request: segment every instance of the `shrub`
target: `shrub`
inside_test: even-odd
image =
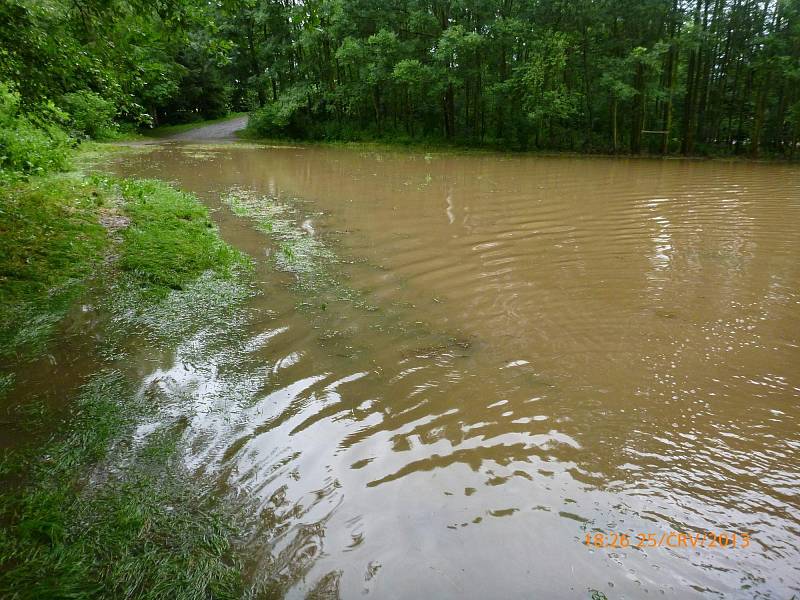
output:
[[[307,137],[312,126],[309,105],[310,90],[304,86],[294,86],[276,100],[267,104],[262,108],[251,114],[248,123],[248,128],[259,136],[268,137],[292,137],[296,138]]]
[[[61,102],[62,106],[69,114],[69,121],[71,126],[78,135],[83,135],[95,139],[101,139],[112,137],[117,129],[114,120],[116,109],[114,103],[93,92],[86,90],[64,94]]]
[[[7,183],[31,175],[36,175],[65,168],[70,144],[69,138],[59,126],[43,117],[28,117],[20,111],[20,95],[8,85],[0,81],[0,183]],[[62,113],[50,104],[42,107],[42,113],[48,117],[56,118]]]

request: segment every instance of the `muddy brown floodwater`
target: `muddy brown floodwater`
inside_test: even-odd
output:
[[[173,361],[146,375],[144,383],[175,391],[193,407],[186,432],[186,464],[197,473],[215,479],[221,491],[250,495],[256,504],[246,553],[253,559],[248,576],[280,579],[290,599],[326,589],[351,599],[366,593],[382,598],[587,598],[597,589],[610,598],[791,598],[800,588],[800,168],[774,164],[474,155],[450,156],[243,145],[193,146],[175,143],[118,162],[113,168],[119,174],[163,178],[197,193],[214,207],[225,238],[255,256],[264,292],[250,307],[261,311],[245,330],[245,343],[186,361],[179,347]],[[276,243],[219,201],[231,188],[294,207],[297,225],[336,256],[325,268],[338,283],[318,291],[268,267]],[[639,535],[674,533],[697,535],[706,532],[737,533],[738,547],[682,547],[675,536],[658,547],[637,548]],[[619,533],[631,535],[629,548],[586,546],[586,535]]]

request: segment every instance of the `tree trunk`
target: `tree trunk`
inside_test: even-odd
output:
[[[634,100],[634,106],[631,117],[631,127],[630,150],[632,154],[641,154],[641,144],[644,116],[645,90],[644,89],[644,68],[641,62],[638,62],[636,67],[635,86],[638,92]]]
[[[617,114],[618,101],[615,96],[612,103],[612,120],[613,142],[613,151],[615,155],[618,151],[618,137]]]
[[[452,140],[455,135],[455,118],[454,89],[452,83],[449,83],[445,93],[444,102],[445,134],[447,139]]]
[[[582,59],[583,67],[584,93],[586,108],[585,131],[585,137],[583,145],[585,150],[591,147],[591,138],[593,123],[593,118],[590,97],[589,71],[588,60],[588,49],[589,43],[587,26],[584,23],[583,30]]]
[[[684,107],[683,124],[683,130],[681,152],[685,155],[691,154],[694,149],[694,139],[696,119],[696,106],[697,84],[699,69],[699,48],[691,48],[687,70],[687,89]],[[699,28],[700,24],[700,13],[702,5],[702,0],[697,0],[694,16],[694,24],[695,30]]]

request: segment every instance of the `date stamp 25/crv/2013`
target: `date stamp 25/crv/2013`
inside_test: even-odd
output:
[[[673,531],[665,531],[660,533],[644,532],[629,533],[613,532],[605,532],[587,533],[584,539],[584,545],[599,548],[684,548],[688,549],[699,548],[744,549],[751,545],[750,534],[739,532],[716,532],[708,531],[692,533],[688,533]]]

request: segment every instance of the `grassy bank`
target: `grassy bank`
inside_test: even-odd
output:
[[[687,156],[676,154],[632,154],[624,152],[615,153],[599,150],[592,150],[584,152],[560,150],[536,149],[518,150],[497,144],[489,143],[475,143],[452,141],[437,138],[425,140],[421,139],[399,138],[360,139],[356,140],[338,139],[317,140],[286,138],[266,137],[249,127],[236,134],[243,140],[263,145],[342,148],[362,152],[411,152],[435,155],[526,156],[549,157],[606,158],[649,160],[708,160],[728,162],[787,163],[797,163],[800,159],[800,154],[792,156],[764,156],[753,158],[747,155],[719,154],[694,154]]]
[[[113,243],[120,273],[124,274],[147,296],[160,299],[171,289],[181,289],[209,269],[231,277],[233,266],[242,263],[240,255],[220,239],[209,217],[207,209],[192,196],[155,181],[112,180],[70,174],[45,177],[3,189],[5,199],[0,208],[0,345],[0,358],[33,358],[40,355],[52,337],[55,327],[78,295],[84,290],[87,278],[99,265]]]
[[[43,398],[20,396],[29,406],[5,406],[7,414],[23,420],[25,430],[44,432],[27,446],[13,447],[0,456],[0,596],[8,598],[231,598],[243,595],[241,567],[229,543],[235,533],[235,519],[208,494],[201,482],[190,480],[177,459],[183,421],[158,415],[156,430],[141,444],[132,443],[134,430],[143,419],[153,418],[159,404],[141,394],[136,377],[127,374],[125,362],[98,358],[98,368],[68,404],[68,417],[54,413]],[[222,241],[204,206],[194,197],[160,182],[90,177],[76,174],[47,176],[4,188],[0,214],[0,251],[2,340],[4,371],[0,388],[12,389],[15,363],[39,360],[52,343],[61,318],[91,285],[109,318],[110,339],[117,341],[129,336],[181,334],[174,307],[203,307],[205,319],[215,310],[229,310],[248,295],[248,259]]]
[[[84,286],[84,282],[108,247],[109,239],[100,221],[104,206],[108,204],[108,193],[89,181],[76,177],[52,176],[3,189],[4,200],[0,206],[0,359],[8,359],[14,356],[34,357],[40,354],[51,337],[55,327]]]

